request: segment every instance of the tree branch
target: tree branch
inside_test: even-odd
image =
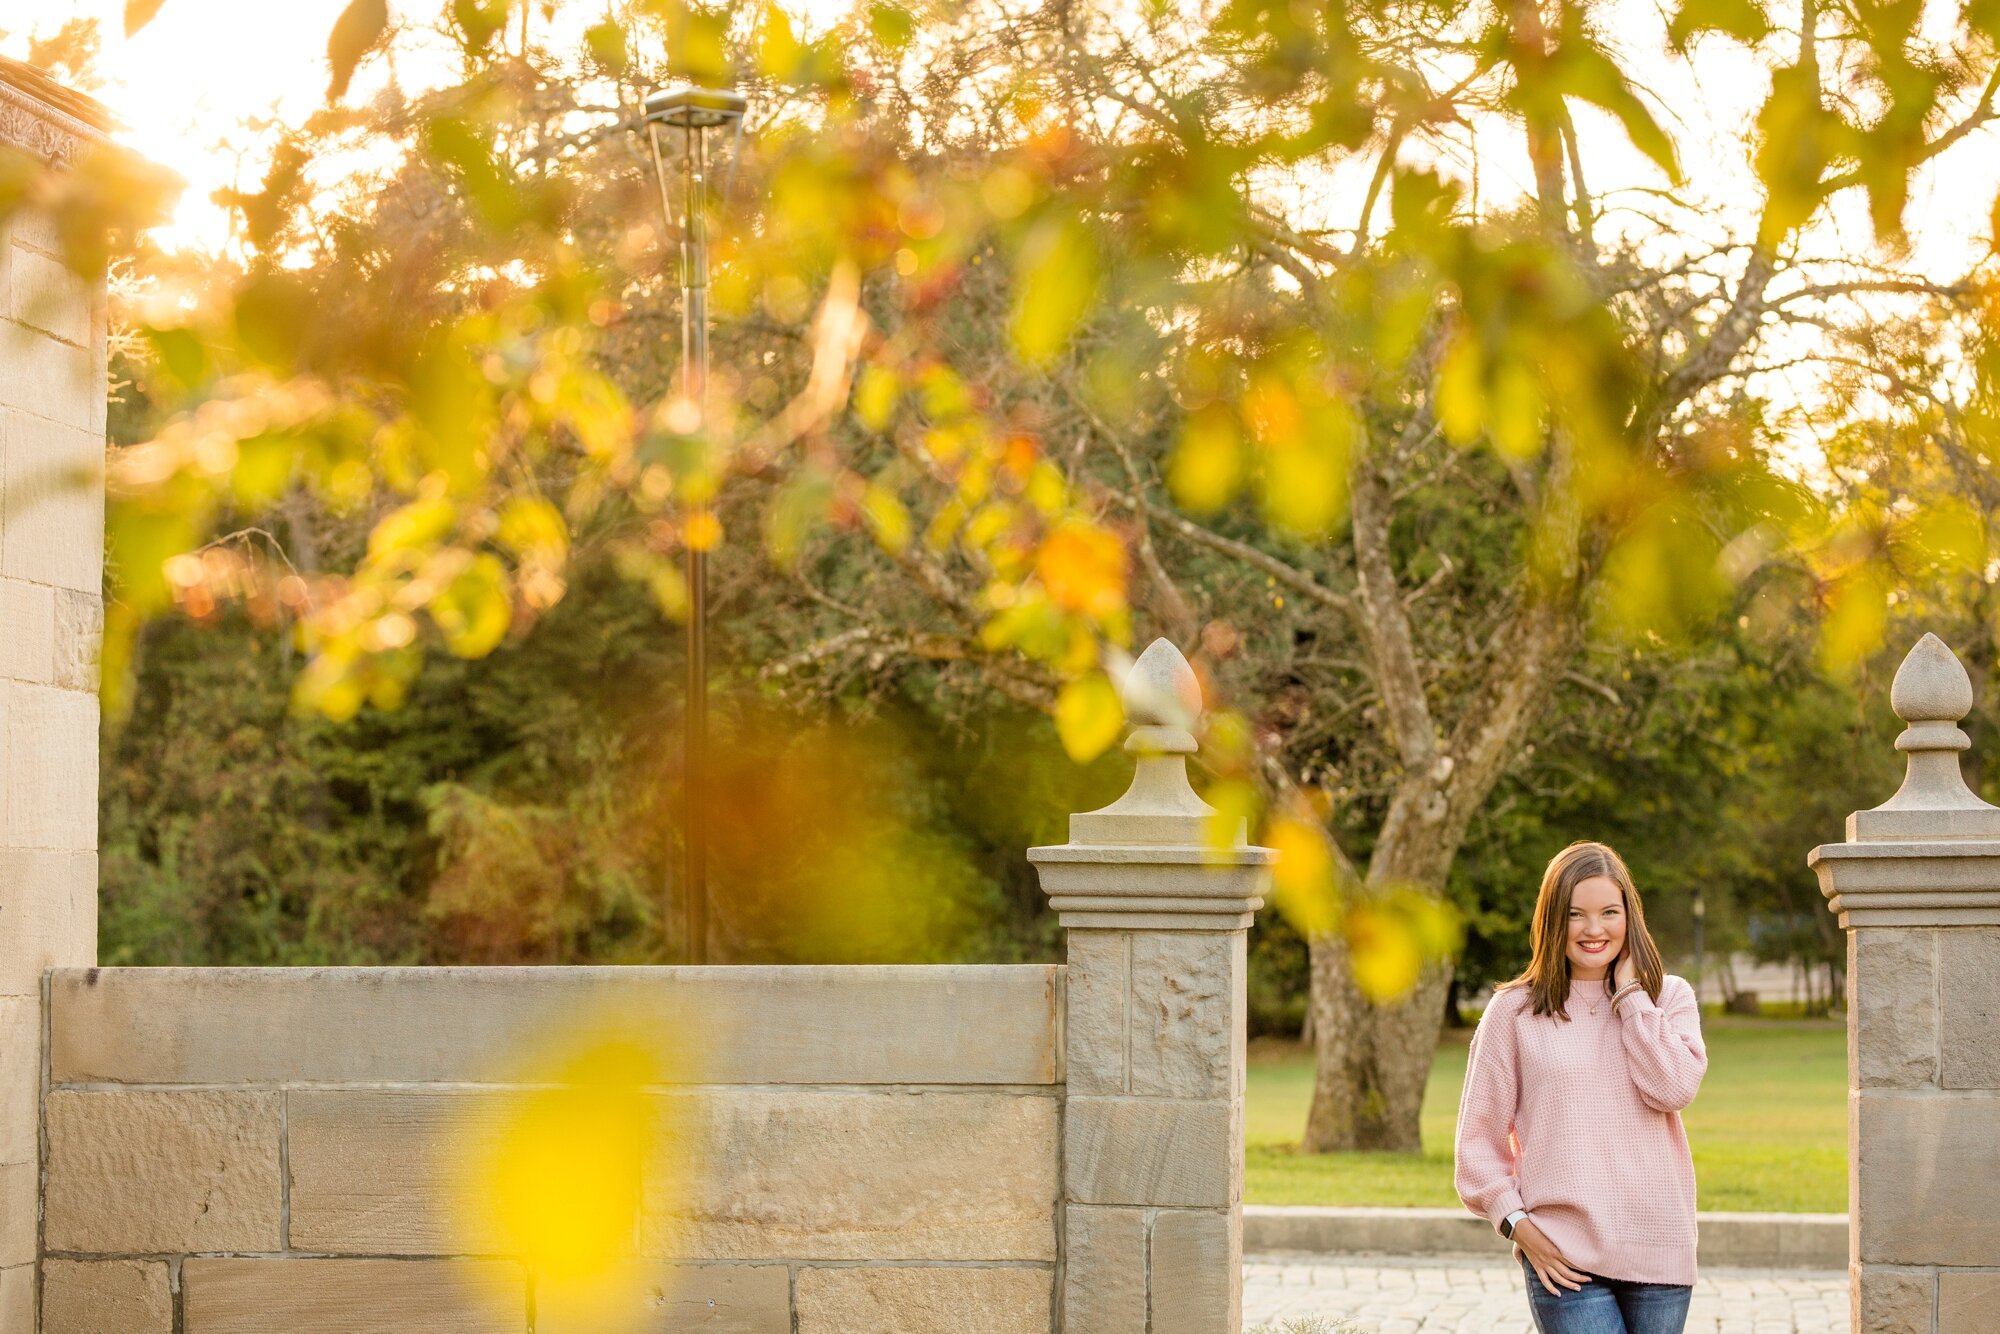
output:
[[[1437,739],[1407,612],[1398,589],[1389,544],[1391,512],[1387,485],[1366,447],[1358,450],[1350,472],[1351,528],[1363,617],[1360,627],[1373,671],[1374,683],[1384,701],[1391,737],[1407,771],[1428,771],[1437,748]]]

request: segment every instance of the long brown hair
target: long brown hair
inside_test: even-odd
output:
[[[1569,1018],[1566,1007],[1571,981],[1567,947],[1567,922],[1575,887],[1584,880],[1602,875],[1619,886],[1626,915],[1625,951],[1633,956],[1637,977],[1651,999],[1658,1000],[1665,975],[1661,955],[1646,926],[1640,897],[1626,864],[1615,851],[1600,842],[1578,841],[1567,846],[1549,861],[1540,886],[1531,924],[1532,954],[1528,968],[1499,987],[1529,986],[1534,1014]]]

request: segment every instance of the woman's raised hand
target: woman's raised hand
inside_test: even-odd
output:
[[[1638,974],[1635,962],[1629,949],[1622,951],[1611,967],[1610,990],[1613,994],[1621,987],[1637,978]]]
[[[1590,1280],[1590,1276],[1568,1265],[1554,1244],[1529,1217],[1525,1217],[1516,1225],[1513,1236],[1518,1251],[1525,1254],[1543,1285],[1552,1296],[1560,1296],[1556,1284],[1575,1291]]]

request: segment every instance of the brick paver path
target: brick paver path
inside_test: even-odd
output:
[[[1249,1330],[1310,1316],[1345,1317],[1370,1334],[1533,1334],[1520,1269],[1510,1262],[1468,1258],[1364,1256],[1251,1255],[1245,1258],[1244,1317]],[[1697,1282],[1685,1334],[1850,1334],[1846,1274],[1839,1272],[1714,1269],[1703,1273]]]

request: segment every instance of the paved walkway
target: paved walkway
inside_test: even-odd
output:
[[[1356,1256],[1334,1262],[1326,1256],[1250,1255],[1245,1258],[1245,1329],[1283,1329],[1286,1322],[1315,1317],[1348,1319],[1363,1334],[1533,1334],[1519,1267],[1475,1258]],[[1846,1274],[1838,1272],[1717,1269],[1706,1272],[1698,1279],[1685,1334],[1850,1334]],[[1308,1322],[1299,1334],[1322,1334]]]

